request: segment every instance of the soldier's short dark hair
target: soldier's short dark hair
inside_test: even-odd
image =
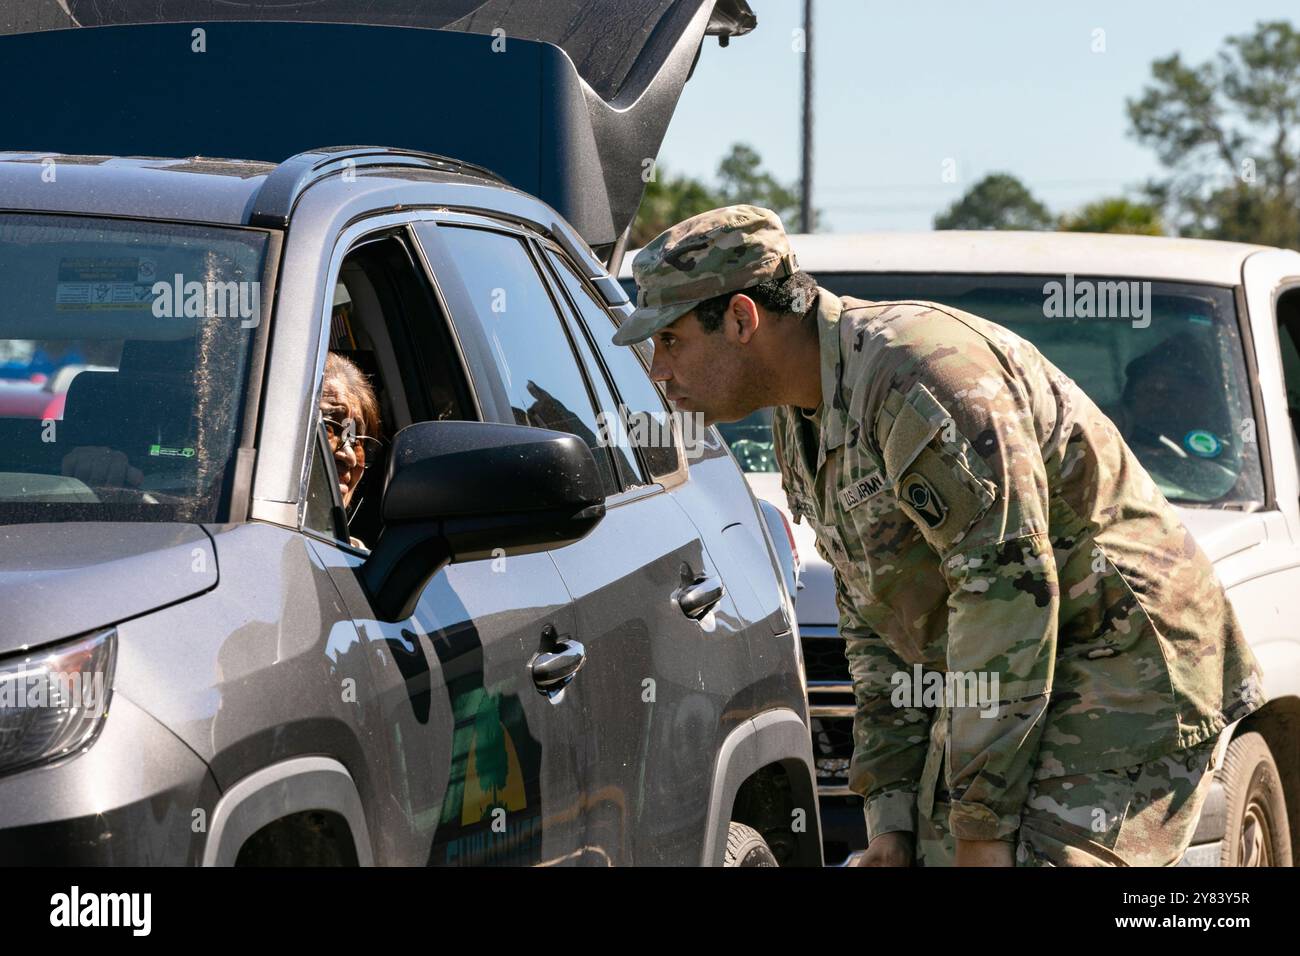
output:
[[[767,311],[782,316],[796,314],[801,320],[811,315],[817,295],[817,282],[808,272],[801,271],[782,278],[772,278],[739,291],[751,298]],[[694,311],[705,332],[713,333],[721,329],[722,319],[733,296],[740,293],[730,292],[709,299],[699,304]]]

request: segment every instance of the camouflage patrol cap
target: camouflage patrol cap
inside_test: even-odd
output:
[[[787,276],[800,271],[778,214],[768,209],[751,205],[732,205],[704,212],[668,228],[645,246],[634,259],[633,272],[638,292],[635,312],[624,321],[612,339],[615,345],[629,345],[643,340],[669,325],[707,299],[730,292],[740,291],[770,278]]]

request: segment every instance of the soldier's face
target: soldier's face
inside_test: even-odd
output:
[[[745,350],[753,331],[745,327],[745,319],[731,314],[738,307],[742,313],[747,309],[735,301],[744,298],[753,310],[752,300],[737,295],[718,332],[706,332],[692,310],[655,335],[651,378],[664,384],[665,392],[677,410],[702,416],[704,425],[740,420],[764,404],[751,379],[753,369]]]

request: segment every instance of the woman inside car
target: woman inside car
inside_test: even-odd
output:
[[[378,447],[381,425],[378,400],[368,378],[352,361],[334,352],[327,355],[319,409],[326,428],[337,471],[339,487],[345,511],[350,519],[360,504],[360,499],[353,500],[368,463],[367,452],[373,458]],[[349,537],[353,547],[367,547],[359,538]]]

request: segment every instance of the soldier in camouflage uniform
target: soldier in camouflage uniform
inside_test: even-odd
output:
[[[1256,663],[1211,564],[1110,422],[1081,390],[1025,340],[975,315],[930,302],[873,302],[835,296],[800,273],[777,215],[756,206],[733,206],[698,215],[660,234],[633,261],[639,305],[613,338],[618,345],[655,337],[653,374],[678,406],[708,422],[733,420],[772,405],[775,451],[792,514],[812,520],[819,551],[834,568],[840,621],[857,704],[850,786],[864,797],[870,864],[1168,865],[1177,861],[1190,841],[1211,777],[1208,767],[1220,730],[1263,704]]]

